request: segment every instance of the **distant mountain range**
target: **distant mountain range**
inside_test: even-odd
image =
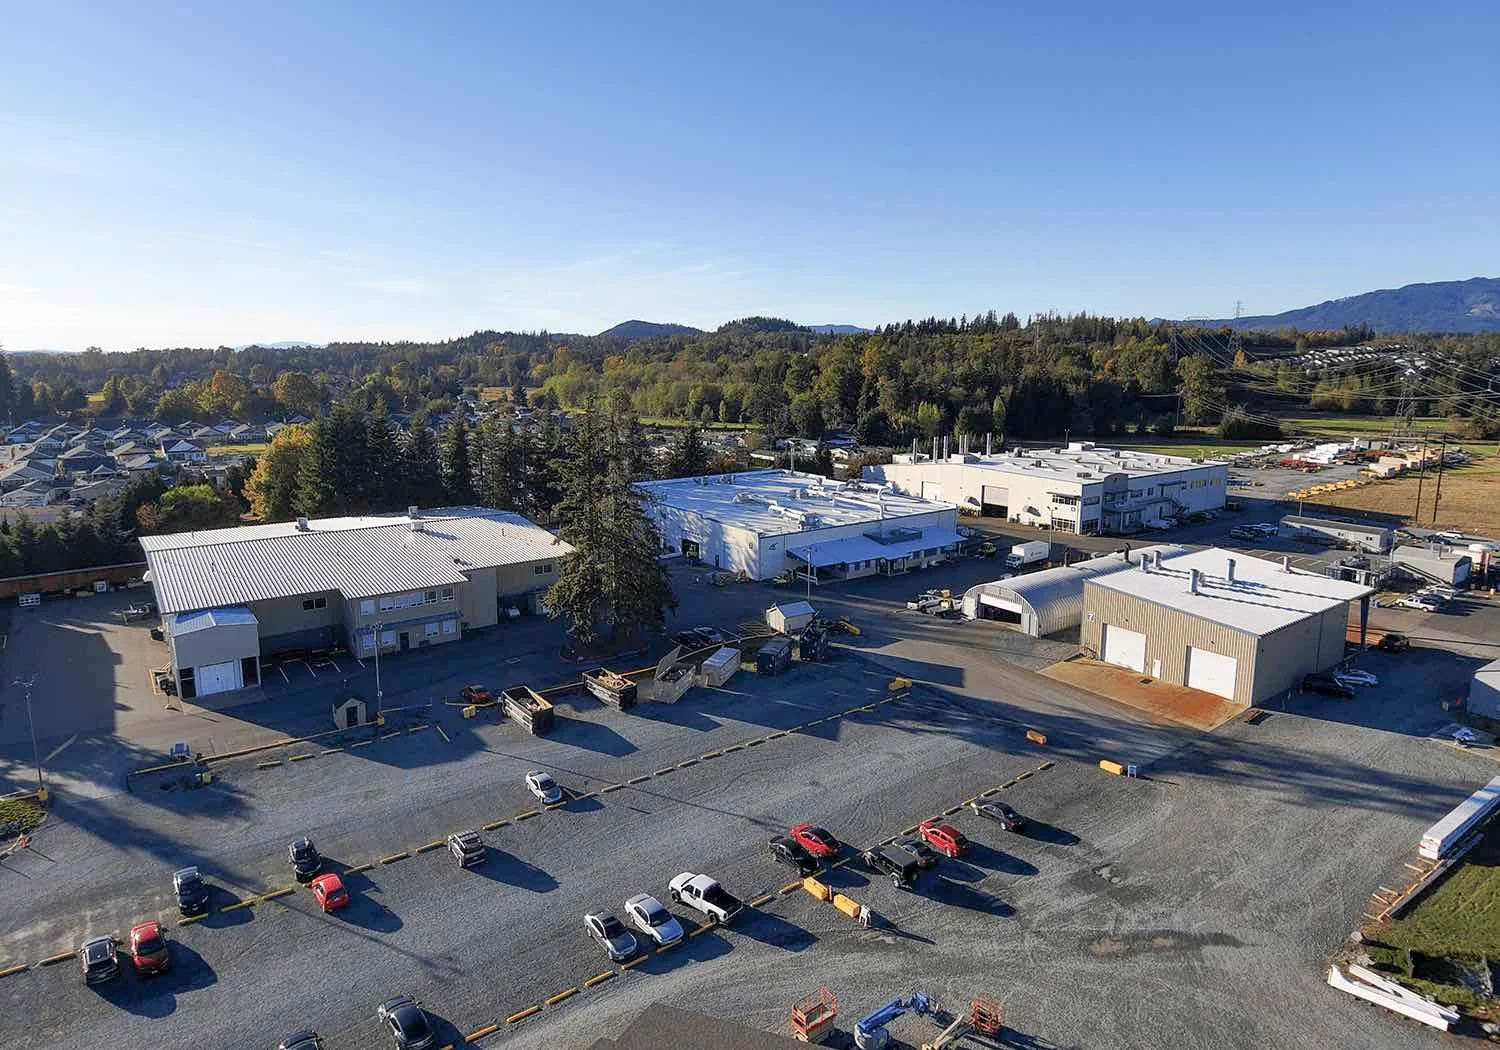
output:
[[[676,335],[704,335],[703,330],[690,326],[672,323],[651,322],[633,319],[616,325],[598,334],[598,338],[611,338],[629,342],[638,340]],[[756,330],[782,330],[802,328],[821,334],[854,334],[869,333],[872,329],[846,324],[829,324],[800,326],[777,319],[756,317],[743,319],[721,326],[720,331],[735,326],[745,327]]]
[[[1253,316],[1198,322],[1212,327],[1227,326],[1243,330],[1271,330],[1294,327],[1302,331],[1338,330],[1346,326],[1367,325],[1377,333],[1410,332],[1468,333],[1500,330],[1500,278],[1479,277],[1466,280],[1415,284],[1351,296],[1277,314]]]
[[[280,350],[291,349],[309,349],[320,348],[326,344],[292,340],[290,341],[264,342],[250,343],[234,347],[237,351],[247,349],[251,347]]]

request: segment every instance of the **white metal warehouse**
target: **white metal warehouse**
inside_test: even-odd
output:
[[[1084,580],[1123,570],[1154,554],[1169,557],[1187,553],[1186,548],[1173,545],[1155,545],[1127,551],[1112,552],[1072,564],[1005,578],[971,587],[964,593],[962,611],[965,618],[989,620],[1038,638],[1080,626],[1083,615]]]
[[[1228,467],[1224,462],[1101,447],[1089,442],[1073,442],[1062,448],[1011,451],[996,455],[965,453],[935,459],[920,453],[898,453],[891,464],[864,467],[867,480],[892,483],[899,492],[953,502],[974,513],[1076,534],[1129,533],[1158,525],[1169,524],[1198,513],[1220,510],[1225,505]]]
[[[898,493],[888,486],[859,482],[839,482],[819,475],[772,469],[638,483],[637,488],[648,497],[648,511],[659,529],[665,552],[679,553],[722,570],[745,573],[752,580],[770,579],[788,570],[812,575],[817,582],[899,572],[925,567],[951,554],[963,538],[957,530],[957,509],[953,505]]]
[[[262,656],[344,648],[361,657],[457,641],[467,629],[496,625],[503,610],[536,611],[536,596],[555,579],[556,564],[573,549],[519,515],[485,508],[462,507],[423,512],[413,506],[406,514],[310,519],[140,538],[149,567],[146,577],[154,588],[178,693],[186,699],[258,685]]]
[[[1199,689],[1249,706],[1299,686],[1304,675],[1333,667],[1343,659],[1352,603],[1357,603],[1360,628],[1366,624],[1372,588],[1292,568],[1287,558],[1276,562],[1214,548],[1188,554],[1143,560],[1137,568],[1085,580],[1081,644],[1103,661],[1170,683]]]

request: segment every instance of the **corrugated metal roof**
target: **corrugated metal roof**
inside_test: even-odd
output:
[[[258,620],[248,608],[244,607],[210,609],[176,614],[171,620],[171,635],[178,636],[217,627],[233,625],[258,625]]]
[[[1016,602],[1029,609],[1036,619],[1036,635],[1043,636],[1081,625],[1083,612],[1083,593],[1085,580],[1115,573],[1139,564],[1141,558],[1153,553],[1169,558],[1188,553],[1184,547],[1168,544],[1132,548],[1128,555],[1116,552],[1072,564],[1009,577],[972,587],[966,592],[964,601],[966,609],[974,608],[981,593]]]
[[[141,538],[160,609],[167,614],[333,590],[350,599],[462,583],[466,571],[563,557],[573,549],[519,515],[482,508],[446,508],[412,519],[403,514],[310,520],[305,531],[290,522]]]

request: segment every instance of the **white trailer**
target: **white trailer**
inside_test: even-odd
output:
[[[1006,557],[1005,564],[1008,569],[1015,570],[1027,565],[1034,564],[1046,560],[1050,554],[1050,545],[1048,541],[1042,540],[1034,540],[1014,545]]]

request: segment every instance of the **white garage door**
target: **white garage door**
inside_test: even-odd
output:
[[[1017,601],[1007,599],[996,595],[981,593],[979,597],[980,603],[986,606],[1019,614],[1024,611],[1023,606]]]
[[[1102,658],[1104,662],[1139,672],[1144,672],[1146,639],[1144,634],[1113,625],[1105,624],[1102,629]]]
[[[194,677],[198,695],[203,696],[241,688],[239,661],[228,661],[210,665],[201,665],[196,668]]]
[[[1234,698],[1237,669],[1236,658],[1189,646],[1187,653],[1185,683],[1188,687],[1205,691],[1229,699]]]
[[[923,499],[937,501],[943,501],[943,489],[941,484],[929,481],[923,481],[921,485],[921,495]]]

